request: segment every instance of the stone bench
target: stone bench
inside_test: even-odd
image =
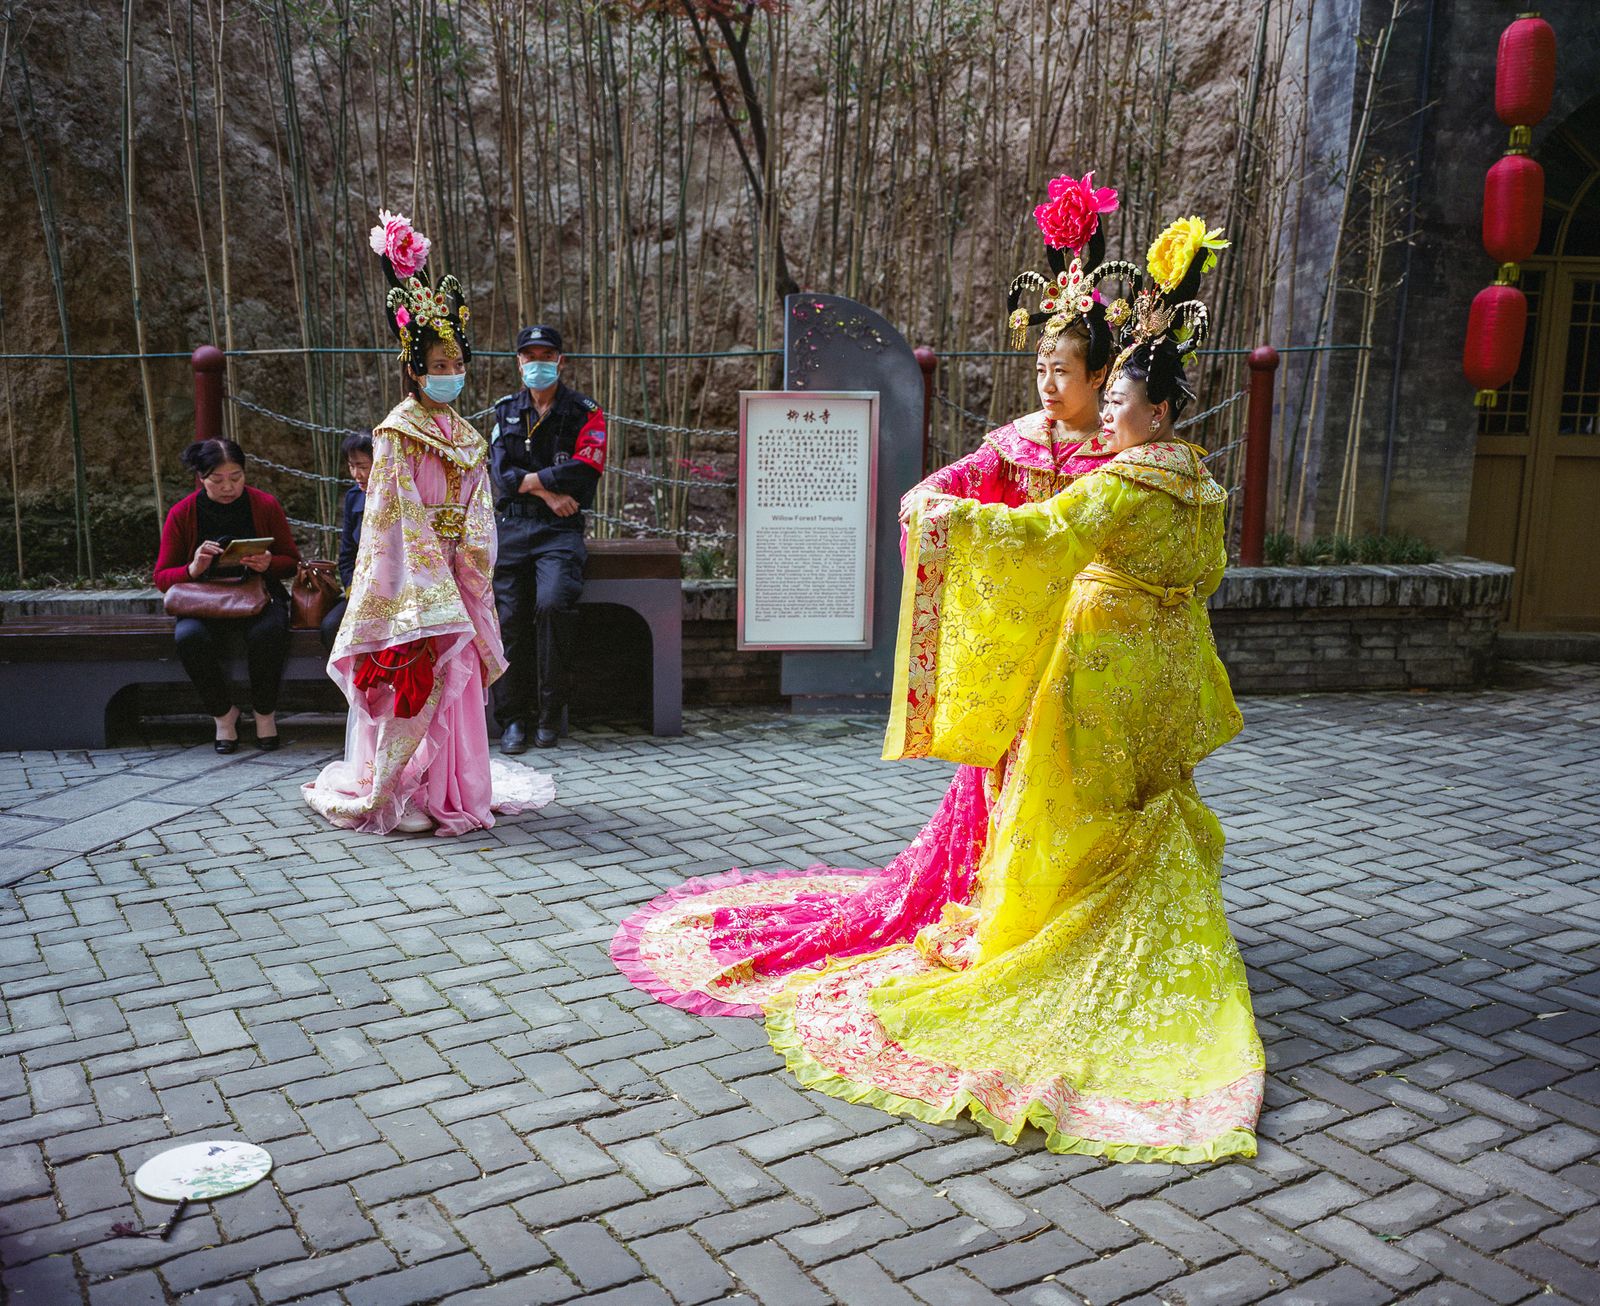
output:
[[[42,593],[22,590],[0,596],[0,700],[6,707],[0,722],[0,749],[52,749],[106,747],[113,701],[132,685],[188,683],[172,638],[172,620],[162,612],[160,595],[152,591]],[[644,620],[651,639],[651,726],[656,736],[682,733],[682,606],[679,551],[675,543],[647,540],[590,540],[582,603],[627,608]],[[325,679],[327,659],[316,631],[292,631],[285,681]],[[233,670],[235,681],[243,681],[242,656]]]

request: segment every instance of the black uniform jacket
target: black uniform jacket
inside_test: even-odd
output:
[[[341,538],[337,562],[337,569],[342,585],[348,590],[352,582],[354,569],[358,555],[359,543],[365,508],[366,494],[358,484],[353,484],[347,489],[343,506]]]
[[[573,497],[582,509],[592,508],[597,485],[605,466],[607,436],[604,413],[592,399],[559,383],[550,409],[541,421],[526,387],[495,401],[496,422],[491,435],[490,462],[497,511],[514,504],[543,524],[582,531],[585,520],[581,512],[565,518],[558,517],[537,496],[521,494],[518,489],[526,473],[536,473],[546,489]]]

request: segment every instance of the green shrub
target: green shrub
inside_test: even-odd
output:
[[[722,549],[703,545],[695,548],[683,558],[683,569],[685,577],[691,579],[714,579],[731,574],[729,559]]]
[[[1407,535],[1316,535],[1302,543],[1286,533],[1276,532],[1265,536],[1263,553],[1265,564],[1275,566],[1313,566],[1367,564],[1427,564],[1438,560],[1438,551],[1416,537]]]

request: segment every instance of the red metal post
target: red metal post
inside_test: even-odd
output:
[[[224,352],[208,343],[195,349],[191,357],[194,379],[195,440],[220,439],[223,434],[223,413],[225,357]]]
[[[1250,382],[1245,441],[1246,446],[1240,545],[1240,564],[1246,566],[1262,566],[1272,429],[1273,391],[1280,354],[1270,346],[1260,346],[1249,354]]]
[[[932,414],[934,399],[934,376],[938,363],[938,356],[930,346],[919,346],[913,352],[923,374],[924,401],[922,431],[923,437],[921,468],[922,477],[930,473],[929,462]]]

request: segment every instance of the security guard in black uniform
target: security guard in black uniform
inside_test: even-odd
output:
[[[502,729],[501,750],[510,755],[526,751],[529,720],[536,720],[534,745],[553,748],[559,738],[573,656],[572,631],[586,560],[584,509],[592,508],[596,488],[606,462],[605,416],[594,401],[559,382],[563,343],[558,329],[539,324],[520,330],[515,343],[523,388],[496,401],[490,453],[498,529],[498,553],[494,576],[495,596],[509,670],[494,685],[495,714]]]

